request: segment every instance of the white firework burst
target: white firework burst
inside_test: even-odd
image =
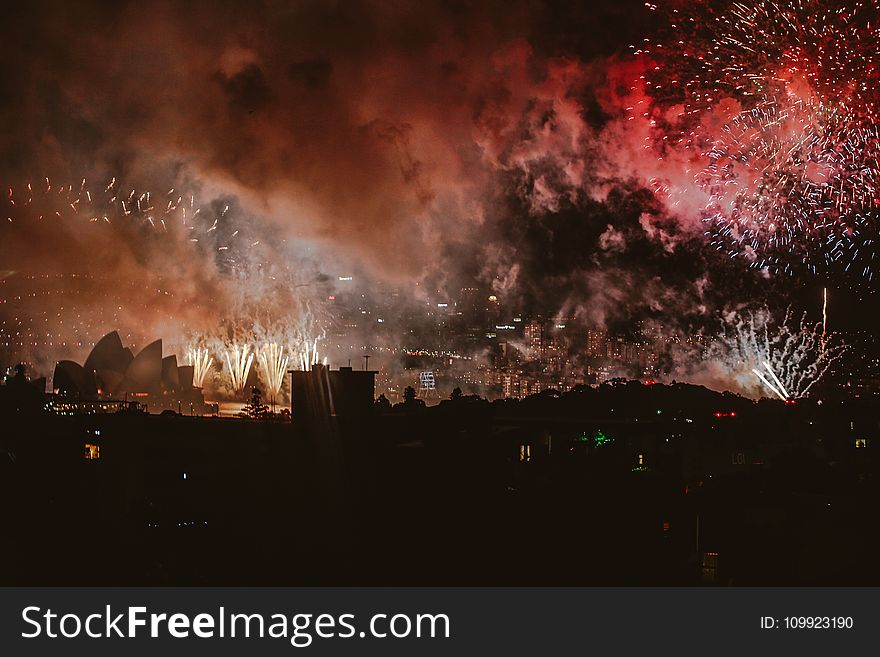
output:
[[[747,391],[769,393],[783,400],[798,399],[806,396],[828,371],[832,364],[841,357],[846,347],[836,341],[833,335],[824,334],[821,323],[811,325],[805,312],[797,323],[788,309],[781,321],[776,321],[767,308],[746,315],[734,314],[727,318],[727,328],[716,343],[714,356],[721,356],[727,364],[738,384]]]
[[[273,342],[264,344],[257,354],[261,377],[267,388],[268,393],[273,403],[282,390],[289,360],[289,354],[285,353],[284,347]]]
[[[193,377],[193,384],[195,387],[202,388],[204,383],[205,378],[213,363],[213,359],[210,355],[207,349],[196,348],[192,348],[187,351],[189,365],[193,366],[194,370]]]
[[[236,344],[229,348],[225,352],[226,363],[228,367],[228,374],[233,391],[238,394],[244,390],[254,357],[253,353],[248,345],[241,345]]]

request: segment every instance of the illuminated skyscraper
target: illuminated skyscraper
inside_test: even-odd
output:
[[[592,329],[587,331],[587,356],[593,358],[604,358],[607,354],[606,350],[607,336],[606,331],[598,329]]]
[[[524,335],[526,350],[526,356],[527,360],[536,360],[540,359],[542,352],[543,324],[536,320],[531,320],[524,328]]]

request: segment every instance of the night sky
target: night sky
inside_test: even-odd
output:
[[[682,20],[692,3],[668,3],[656,10],[642,2],[138,2],[124,3],[23,3],[3,13],[0,79],[0,175],[7,189],[0,266],[7,281],[28,272],[83,273],[174,291],[157,305],[151,291],[130,298],[125,317],[157,331],[203,330],[223,317],[245,314],[242,298],[265,314],[306,313],[342,274],[357,273],[364,285],[402,286],[410,294],[449,294],[474,284],[520,312],[575,316],[586,326],[625,327],[645,317],[683,328],[715,325],[721,312],[766,305],[776,313],[793,304],[818,317],[822,287],[830,288],[834,328],[860,327],[875,306],[874,279],[862,269],[872,259],[873,195],[858,187],[830,228],[790,219],[791,241],[768,245],[766,235],[782,234],[764,214],[759,248],[712,244],[714,230],[728,240],[729,216],[713,221],[712,187],[699,181],[702,170],[717,176],[723,158],[706,154],[729,138],[738,113],[791,103],[824,120],[826,104],[841,103],[863,128],[873,101],[811,78],[809,46],[780,90],[771,85],[746,94],[726,81],[717,90],[701,78],[687,88],[676,78],[694,73],[682,61],[682,50],[711,52],[719,34],[710,17],[728,15],[730,3],[703,4]],[[801,121],[795,127],[761,124],[724,153],[740,188],[748,187],[742,161],[770,156],[741,149],[757,139],[780,151],[795,130],[842,130]],[[822,263],[828,231],[843,236],[856,264]],[[811,184],[824,154],[807,153],[783,164]],[[854,159],[873,171],[876,141],[856,142]],[[778,188],[760,188],[761,200],[775,193],[770,212],[795,217]],[[861,76],[860,53],[842,52],[837,57]],[[701,104],[700,113],[683,120],[689,103]],[[766,76],[771,63],[755,60],[755,70]],[[679,22],[691,41],[675,42]],[[711,100],[691,97],[701,83]],[[100,295],[92,302],[96,313],[106,311]],[[772,262],[760,267],[764,246]],[[804,92],[800,74],[814,86]]]

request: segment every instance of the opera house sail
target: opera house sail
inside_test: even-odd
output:
[[[56,365],[53,377],[53,389],[56,394],[70,400],[90,401],[107,400],[136,399],[154,409],[169,409],[180,410],[185,403],[188,411],[198,407],[199,413],[204,408],[204,400],[200,390],[193,387],[193,366],[178,366],[176,355],[171,355],[163,358],[162,340],[157,340],[147,345],[135,356],[130,348],[124,347],[118,332],[113,330],[98,341],[82,365],[70,360],[59,361]]]

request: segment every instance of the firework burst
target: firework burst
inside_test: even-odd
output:
[[[296,361],[300,369],[304,371],[310,370],[312,366],[322,362],[318,347],[319,338],[310,339],[305,339],[300,342],[298,348],[293,350],[297,355]],[[326,357],[322,360],[326,365]]]
[[[240,394],[245,388],[250,370],[254,359],[254,354],[248,345],[241,345],[235,344],[224,352],[225,357],[228,368],[228,374],[231,387],[236,394]]]
[[[876,126],[864,131],[858,148],[837,141],[833,129],[816,123],[806,103],[797,102],[787,107],[768,103],[738,115],[722,129],[720,136],[705,154],[707,164],[695,180],[709,198],[703,216],[712,245],[734,257],[745,257],[753,267],[789,271],[794,262],[804,262],[812,272],[842,269],[873,279],[873,238],[878,232],[875,195],[879,176],[876,155],[880,146]]]
[[[193,366],[194,370],[193,379],[193,385],[198,388],[203,388],[205,378],[213,363],[213,357],[211,357],[207,349],[196,348],[194,349],[190,348],[187,353],[189,365]]]
[[[284,347],[274,343],[266,343],[257,354],[261,377],[266,387],[273,404],[281,392],[286,375],[290,355],[285,353]]]
[[[804,262],[809,270],[845,270],[872,280],[880,181],[878,113],[880,106],[880,58],[876,46],[880,33],[880,0],[851,3],[845,7],[829,0],[764,1],[753,3],[678,3],[667,11],[667,31],[657,43],[647,42],[635,51],[647,64],[641,80],[650,98],[649,106],[629,108],[650,119],[649,145],[663,156],[671,148],[683,148],[701,156],[704,165],[697,170],[695,182],[708,198],[702,218],[714,247],[733,257],[744,257],[754,267],[786,272]]]
[[[727,319],[727,329],[717,341],[710,357],[726,362],[733,378],[741,388],[752,393],[768,393],[785,400],[805,397],[844,352],[845,346],[836,342],[832,334],[823,334],[821,323],[812,326],[804,313],[799,322],[794,321],[791,312],[787,311],[782,321],[775,321],[767,309],[745,315],[733,315]]]

